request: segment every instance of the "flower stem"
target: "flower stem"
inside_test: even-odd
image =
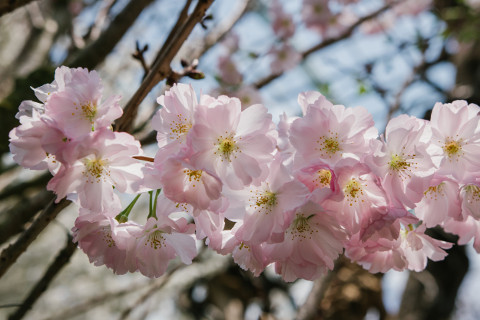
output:
[[[130,213],[141,194],[138,194],[133,200],[123,211],[118,214],[115,218],[119,223],[123,223],[128,221],[128,217]]]
[[[155,198],[153,200],[153,191],[149,191],[150,198],[149,205],[149,214],[147,219],[151,218],[152,217],[156,219],[157,219],[156,214],[157,201],[159,193],[160,193],[161,189],[157,189],[155,194]]]

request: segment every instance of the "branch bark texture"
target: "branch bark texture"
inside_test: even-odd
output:
[[[116,130],[121,131],[129,131],[131,130],[140,104],[151,90],[161,81],[167,77],[171,71],[170,64],[197,23],[201,22],[205,14],[206,10],[210,7],[214,0],[199,0],[193,12],[188,17],[183,24],[179,23],[175,25],[162,48],[161,48],[153,65],[139,88],[129,101],[124,109],[124,114],[116,123]],[[179,20],[183,20],[185,8],[180,15]],[[188,8],[190,1],[187,1],[186,9]]]

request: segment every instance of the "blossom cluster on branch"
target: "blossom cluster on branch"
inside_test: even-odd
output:
[[[102,98],[102,84],[95,71],[61,67],[56,70],[54,81],[33,90],[40,102],[24,101],[17,116],[21,124],[10,132],[10,148],[15,160],[23,167],[38,170],[49,169],[53,176],[47,187],[57,194],[57,201],[65,197],[79,205],[79,214],[74,227],[74,239],[95,265],[105,265],[119,274],[138,271],[149,277],[158,277],[164,273],[170,260],[178,256],[185,265],[191,263],[197,253],[197,242],[204,239],[207,246],[222,254],[232,254],[234,262],[258,275],[271,263],[286,282],[300,278],[315,279],[334,266],[334,261],[342,253],[371,272],[408,269],[418,271],[425,268],[428,259],[443,260],[452,244],[432,238],[425,233],[426,229],[438,225],[459,236],[459,245],[474,239],[474,248],[480,252],[480,108],[461,100],[448,104],[437,103],[433,108],[431,122],[402,114],[388,122],[384,135],[379,136],[371,115],[362,107],[349,108],[333,104],[318,92],[301,93],[298,99],[303,115],[292,119],[283,114],[277,126],[265,107],[259,104],[242,107],[240,100],[223,95],[215,97],[204,94],[198,97],[190,85],[176,84],[156,101],[163,107],[152,118],[152,128],[157,131],[158,150],[154,159],[144,156],[139,142],[128,133],[112,131],[111,123],[122,115],[118,97]],[[148,194],[150,199],[148,214],[143,222],[135,222],[129,216],[141,194]],[[118,193],[137,194],[132,203],[123,209]]]

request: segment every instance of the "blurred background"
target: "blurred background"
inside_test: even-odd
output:
[[[401,113],[427,118],[434,103],[463,99],[480,105],[480,0],[360,0],[354,1],[294,0],[215,0],[204,18],[193,30],[171,63],[171,72],[143,100],[131,130],[140,141],[147,155],[154,156],[157,143],[149,125],[149,118],[159,107],[155,100],[171,84],[178,81],[192,84],[197,92],[238,96],[245,105],[261,102],[268,108],[276,122],[284,111],[289,117],[301,114],[296,98],[301,91],[318,90],[333,102],[350,107],[362,105],[372,113],[377,127],[381,133],[389,119]],[[309,298],[310,291],[321,285],[325,289],[313,305],[318,319],[480,319],[480,302],[475,285],[480,282],[480,259],[471,247],[454,246],[445,261],[430,264],[422,273],[396,272],[371,274],[341,257],[334,271],[323,279],[313,282],[301,280],[286,284],[268,268],[258,279],[239,268],[231,260],[199,246],[201,253],[191,266],[182,266],[173,262],[166,277],[150,280],[139,274],[115,275],[108,269],[91,265],[86,255],[68,245],[77,209],[72,205],[59,213],[0,280],[0,318],[17,317],[20,306],[33,305],[23,318],[33,319],[303,319],[300,311]],[[36,100],[31,89],[53,81],[55,67],[62,65],[87,67],[99,71],[104,85],[104,95],[121,94],[123,106],[134,94],[188,1],[184,0],[61,0],[21,1],[0,0],[0,245],[2,249],[17,240],[53,197],[45,188],[49,173],[30,171],[17,166],[9,153],[8,132],[19,124],[15,116],[22,100]],[[455,242],[456,238],[440,230],[432,230],[436,237]],[[46,288],[25,304],[34,286]],[[53,281],[43,282],[45,272],[52,269]]]

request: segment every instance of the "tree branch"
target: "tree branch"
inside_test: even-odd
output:
[[[38,281],[31,291],[30,293],[21,305],[16,312],[10,315],[9,320],[17,320],[23,318],[23,317],[47,288],[55,277],[69,261],[73,254],[75,253],[77,246],[72,240],[72,236],[68,233],[66,245],[60,252],[44,274],[42,278]]]
[[[358,19],[357,21],[348,28],[339,36],[326,39],[320,43],[301,53],[302,57],[301,61],[305,60],[309,56],[313,53],[331,45],[347,38],[361,25],[365,22],[375,18],[390,8],[394,5],[400,1],[397,0],[375,11],[370,14]],[[274,73],[256,82],[253,86],[259,89],[263,87],[283,74],[281,73]]]
[[[214,1],[212,0],[199,0],[194,10],[181,27],[173,28],[163,47],[161,48],[153,65],[139,88],[129,101],[124,109],[124,114],[116,123],[116,130],[121,131],[130,131],[137,113],[138,108],[140,104],[149,92],[161,81],[167,77],[171,71],[170,66],[171,62],[193,29],[195,25],[203,19],[206,11]],[[179,19],[183,19],[183,12],[187,11],[184,9],[180,15]],[[190,0],[188,0],[185,7],[189,6]]]
[[[51,193],[46,190],[42,190],[32,198],[27,199],[23,198],[16,203],[14,207],[1,213],[0,218],[0,244],[5,243],[11,237],[24,231],[26,223],[33,219],[37,213],[44,209],[47,206],[51,199]]]
[[[152,0],[131,0],[125,7],[113,20],[106,30],[93,42],[88,45],[74,56],[67,58],[65,64],[71,67],[84,67],[90,69],[94,68],[103,61],[106,57],[113,49],[127,31],[133,24],[144,8],[145,8],[154,1]]]
[[[54,199],[52,199],[49,204],[25,232],[21,234],[17,241],[3,250],[0,256],[0,277],[2,277],[10,267],[44,229],[61,211],[71,203],[69,200],[63,199],[57,204],[54,203]]]

